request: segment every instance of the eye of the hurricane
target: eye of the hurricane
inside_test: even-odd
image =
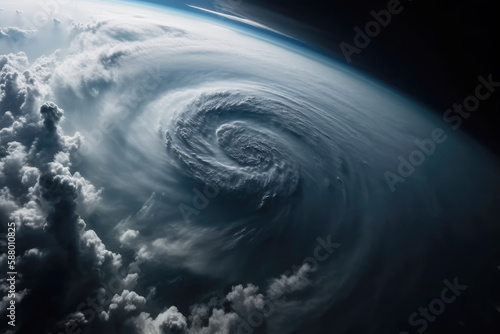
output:
[[[238,95],[234,96],[216,94],[201,97],[184,109],[173,122],[165,134],[167,150],[180,165],[180,170],[189,177],[203,184],[218,187],[220,193],[229,195],[236,199],[255,202],[258,208],[272,198],[285,198],[292,195],[297,190],[300,180],[299,166],[283,129],[281,135],[271,128],[276,121],[276,113],[265,111],[262,107],[266,101],[260,101],[254,98],[242,98]]]
[[[227,156],[231,158],[243,167],[247,166],[262,171],[269,170],[279,163],[280,155],[276,145],[274,147],[268,144],[272,142],[272,138],[264,133],[250,128],[246,128],[247,124],[243,122],[232,122],[221,126],[216,130],[218,145],[225,152]]]

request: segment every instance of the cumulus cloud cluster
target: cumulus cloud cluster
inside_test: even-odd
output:
[[[54,18],[40,31],[12,26],[31,11],[16,14],[11,8],[1,13],[15,16],[7,27],[0,28],[0,46],[11,42],[24,51],[0,55],[0,247],[5,247],[7,221],[15,223],[18,315],[15,331],[22,333],[162,333],[207,334],[307,332],[309,323],[325,314],[337,300],[346,300],[364,274],[363,268],[379,253],[391,253],[393,264],[404,263],[404,253],[384,248],[390,224],[412,214],[411,208],[422,203],[421,192],[394,199],[384,185],[383,172],[393,167],[394,158],[414,145],[412,135],[426,132],[432,124],[416,113],[416,106],[349,71],[212,22],[131,7],[79,2],[81,10],[69,17]],[[332,256],[335,245],[329,235],[348,234],[349,255]],[[5,312],[7,281],[0,275],[0,312]],[[0,272],[6,272],[7,256],[1,253]],[[339,328],[351,323],[339,321]]]
[[[4,234],[7,222],[14,222],[16,226],[16,267],[19,272],[17,286],[18,318],[15,332],[60,332],[81,330],[93,333],[233,333],[263,326],[264,320],[273,312],[277,303],[285,303],[278,296],[305,288],[304,281],[309,281],[302,270],[271,283],[271,293],[262,294],[256,285],[234,285],[226,295],[222,294],[208,302],[192,304],[183,315],[175,305],[165,305],[163,300],[156,297],[156,288],[139,283],[148,273],[147,264],[165,254],[176,267],[175,251],[180,264],[189,257],[198,261],[211,252],[204,245],[206,236],[211,234],[216,239],[221,237],[221,233],[209,228],[199,228],[197,237],[193,238],[193,230],[177,225],[170,236],[152,243],[152,248],[136,242],[142,232],[133,228],[137,221],[144,221],[158,215],[158,208],[153,205],[159,199],[153,195],[136,214],[122,221],[117,226],[119,246],[110,250],[96,229],[90,226],[102,201],[103,188],[93,185],[78,169],[85,136],[78,132],[68,136],[63,129],[68,111],[51,102],[62,93],[74,93],[76,97],[84,100],[104,93],[116,81],[114,68],[122,56],[132,54],[143,36],[168,32],[172,39],[182,35],[182,30],[152,25],[129,27],[104,22],[87,24],[73,23],[74,42],[69,50],[71,57],[61,57],[61,51],[30,61],[24,52],[0,55],[0,208],[1,230]],[[18,41],[26,40],[36,32],[9,27],[0,29],[0,37]],[[130,43],[113,51],[108,46],[124,38]],[[3,253],[0,257],[1,271],[6,272],[7,256]],[[98,66],[79,71],[78,66],[85,62],[94,63]],[[100,48],[100,52],[76,54],[78,50],[88,50],[93,46]],[[0,311],[4,316],[8,299],[6,295],[2,298]],[[0,291],[7,293],[8,284],[3,277],[0,282]],[[195,272],[199,271],[199,264],[194,263],[186,266]],[[76,76],[63,76],[72,71]],[[252,320],[252,315],[263,319]],[[133,257],[128,256],[131,249],[134,253]],[[229,238],[226,243],[235,244]],[[5,237],[0,241],[4,247]],[[96,37],[100,28],[100,38]]]
[[[22,308],[18,331],[23,332],[43,328],[47,330],[84,325],[90,321],[80,312],[76,311],[80,302],[102,290],[108,279],[119,277],[120,292],[116,294],[104,305],[98,305],[103,309],[98,315],[103,327],[108,323],[130,324],[130,330],[139,333],[184,333],[187,329],[187,319],[173,306],[151,318],[150,313],[140,312],[147,302],[146,298],[125,288],[133,288],[138,278],[137,274],[121,275],[122,259],[120,255],[109,250],[94,230],[88,228],[82,216],[88,216],[98,204],[101,190],[96,188],[76,171],[72,171],[71,156],[79,147],[81,140],[79,133],[72,137],[64,135],[60,125],[64,118],[64,111],[54,103],[46,101],[46,78],[32,71],[34,65],[30,64],[23,53],[1,56],[0,61],[0,88],[1,92],[0,107],[2,114],[0,174],[0,214],[2,218],[2,229],[5,229],[7,220],[15,222],[17,231],[16,260],[19,276],[17,299]],[[210,331],[216,332],[219,326],[229,326],[220,323],[222,316],[216,312],[209,322]],[[127,230],[119,240],[125,244],[137,237],[137,231]],[[6,254],[1,255],[2,270],[6,271]],[[8,285],[4,277],[0,288],[5,293],[8,289]],[[7,296],[3,296],[2,307],[8,302]]]
[[[20,332],[34,326],[45,327],[76,305],[82,297],[98,288],[103,277],[117,271],[121,265],[121,256],[108,251],[94,231],[87,228],[81,215],[88,215],[100,199],[100,191],[78,173],[71,170],[71,156],[78,148],[80,141],[79,133],[72,137],[63,135],[60,125],[64,118],[64,111],[55,104],[46,100],[46,79],[34,71],[23,53],[5,55],[0,57],[0,108],[2,112],[0,178],[2,187],[0,198],[0,214],[2,218],[2,229],[6,229],[6,222],[14,222],[16,226],[16,266],[19,272],[18,294],[24,296],[22,314],[28,318],[33,317],[39,320],[37,324],[21,321],[18,326]],[[5,278],[1,290],[5,290]],[[81,285],[89,288],[82,290]]]

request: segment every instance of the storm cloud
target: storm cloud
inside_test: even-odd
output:
[[[422,188],[403,187],[404,196],[395,198],[385,184],[383,172],[393,167],[398,155],[413,148],[413,140],[437,125],[428,111],[358,73],[305,51],[293,52],[290,45],[275,43],[206,19],[135,7],[81,3],[80,11],[69,11],[35,32],[12,26],[0,28],[0,40],[21,50],[0,55],[0,195],[1,247],[5,247],[6,222],[16,223],[17,317],[16,333],[56,333],[79,329],[86,333],[288,333],[296,331],[324,314],[356,289],[366,266],[378,252],[392,254],[386,268],[395,268],[406,255],[391,251],[392,243],[380,243],[415,206],[428,208],[432,186],[424,180]],[[2,276],[0,312],[5,312],[7,281]],[[439,197],[438,208],[463,198]],[[328,248],[331,237],[343,245],[338,251]],[[481,179],[484,197],[495,190]],[[405,223],[421,227],[420,218],[410,218]],[[6,255],[1,254],[0,271],[6,272]],[[423,240],[435,230],[417,230]],[[408,276],[419,274],[419,267],[408,271]],[[413,280],[403,281],[402,286],[414,286]],[[396,234],[392,236],[394,245],[402,241]],[[417,177],[426,178],[425,165]],[[485,164],[486,175],[492,175],[490,166]],[[11,7],[0,15],[16,13]]]

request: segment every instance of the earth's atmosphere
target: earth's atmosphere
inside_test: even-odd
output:
[[[0,15],[0,138],[1,304],[1,328],[10,333],[395,333],[433,326],[418,316],[408,323],[411,314],[434,299],[448,283],[466,285],[475,301],[483,303],[490,294],[474,286],[474,277],[461,273],[461,267],[478,265],[477,276],[499,265],[484,259],[498,240],[497,216],[491,210],[499,200],[498,160],[471,138],[454,129],[457,120],[445,122],[423,106],[359,72],[314,53],[275,32],[233,25],[230,20],[198,15],[194,8],[190,12],[131,3],[60,1],[44,19],[40,3],[2,1]],[[16,233],[16,298],[15,327],[7,324],[9,299],[7,225],[14,222]],[[499,300],[488,300],[492,312]]]

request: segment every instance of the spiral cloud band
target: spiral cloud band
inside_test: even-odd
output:
[[[400,274],[399,293],[413,287],[423,268],[406,268],[404,274],[397,270],[435,235],[442,235],[441,214],[447,207],[473,208],[492,196],[497,180],[489,154],[460,134],[449,134],[451,139],[432,157],[393,192],[387,185],[384,172],[398,168],[398,156],[413,151],[415,138],[423,138],[440,124],[429,111],[376,81],[278,37],[188,13],[123,3],[117,4],[67,1],[42,27],[25,24],[37,9],[27,2],[6,3],[0,14],[0,206],[1,233],[6,233],[7,222],[15,222],[17,234],[16,263],[20,277],[16,285],[17,324],[9,333],[61,332],[104,333],[319,333],[313,322],[331,321],[339,331],[357,327],[357,319],[369,319],[375,328],[387,330],[370,312],[384,293],[390,294],[395,273]],[[359,292],[361,284],[368,290],[376,286],[380,295],[367,298],[354,307],[337,308]],[[468,223],[460,209],[446,219],[453,220],[459,234]],[[379,276],[367,283],[366,278],[376,258],[383,258]],[[2,253],[0,260],[2,275],[6,272],[7,255]],[[451,183],[462,191],[451,194],[443,192]],[[468,164],[465,153],[473,152],[478,162]],[[9,299],[5,295],[0,312],[5,312]],[[2,277],[2,292],[9,289],[7,281]],[[452,164],[464,164],[463,170],[455,171]],[[398,306],[390,306],[382,312],[393,312]],[[413,236],[406,232],[411,225]]]

